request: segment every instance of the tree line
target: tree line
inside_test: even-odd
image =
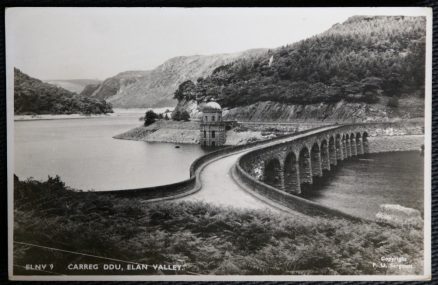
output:
[[[190,121],[190,114],[185,110],[179,111],[181,110],[176,110],[176,111],[172,113],[171,117],[170,118],[167,111],[165,114],[161,113],[156,113],[152,110],[148,110],[143,118],[144,120],[144,126],[148,126],[156,122],[156,120],[169,120],[171,119],[177,121]]]
[[[239,60],[215,69],[211,75],[205,78],[198,78],[196,82],[188,81],[183,82],[174,93],[174,97],[179,100],[185,99],[190,100],[208,98],[214,98],[226,107],[246,105],[261,101],[272,101],[295,104],[332,103],[342,100],[353,102],[378,103],[383,96],[394,98],[387,103],[392,107],[398,106],[397,98],[404,96],[424,96],[425,66],[425,25],[426,21],[424,17],[389,16],[354,16],[341,24],[337,24],[324,33],[296,43],[271,50],[259,57]]]

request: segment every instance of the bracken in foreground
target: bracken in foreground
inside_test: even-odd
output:
[[[55,263],[54,272],[67,274],[238,274],[242,275],[277,274],[390,274],[421,273],[423,248],[422,228],[409,227],[399,228],[368,222],[353,222],[340,219],[311,217],[298,219],[285,215],[255,211],[221,208],[201,203],[175,202],[152,204],[133,199],[116,199],[112,196],[70,190],[57,176],[44,182],[32,180],[20,181],[15,176],[14,240],[144,264],[182,264],[183,271],[103,271],[69,271],[66,266],[71,263],[115,263],[106,260],[18,244],[14,245],[14,264],[20,265],[38,263]],[[408,264],[414,264],[411,272],[387,268],[373,268],[373,263],[379,264],[381,257],[405,257]],[[16,267],[16,274],[30,274]]]

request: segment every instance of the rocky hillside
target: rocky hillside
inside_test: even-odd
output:
[[[88,79],[72,79],[70,80],[46,80],[45,82],[65,89],[72,92],[80,94],[84,89],[86,86],[99,84],[102,82],[98,80]]]
[[[39,79],[33,78],[23,73],[15,67],[14,72],[14,111],[15,115],[53,114],[93,114],[112,113],[111,105],[100,99],[85,97],[48,83],[43,82]]]
[[[425,17],[387,16],[354,16],[341,24],[337,24],[324,33],[296,43],[278,48],[256,57],[240,59],[215,69],[211,75],[194,81],[187,81],[180,85],[175,93],[175,97],[181,102],[179,107],[189,106],[193,110],[194,98],[199,100],[213,98],[229,110],[227,114],[228,118],[238,118],[242,120],[287,120],[298,119],[337,120],[386,120],[394,118],[423,117],[424,107]]]
[[[120,73],[115,76],[105,79],[102,83],[98,84],[93,84],[87,85],[84,89],[81,94],[87,96],[101,99],[110,100],[115,96],[124,93],[129,86],[134,84],[139,81],[143,80],[147,77],[150,72],[148,71],[126,71]]]
[[[174,106],[178,103],[173,97],[175,91],[181,83],[187,80],[193,80],[210,75],[213,70],[219,66],[229,63],[239,58],[251,58],[267,52],[263,49],[256,49],[243,52],[230,54],[183,56],[173,58],[168,60],[164,63],[151,71],[136,71],[124,72],[107,79],[100,84],[87,86],[81,94],[106,100],[116,107],[128,108],[137,107],[163,107]]]
[[[247,121],[284,122],[311,121],[344,122],[367,122],[380,121],[378,122],[392,121],[396,119],[406,119],[424,117],[424,100],[417,98],[401,98],[399,101],[399,108],[393,108],[389,107],[384,104],[371,104],[360,102],[353,103],[343,100],[333,103],[297,104],[287,104],[271,101],[262,101],[250,105],[231,108],[224,111],[224,119],[229,120]],[[196,117],[199,113],[191,113]]]

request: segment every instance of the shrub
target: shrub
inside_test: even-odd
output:
[[[190,121],[190,114],[185,110],[181,112],[180,119],[184,121]]]
[[[179,111],[181,110],[177,110],[172,113],[172,119],[176,121],[190,121],[190,114],[185,110]]]
[[[178,110],[177,110],[173,112],[172,115],[172,119],[176,121],[180,121],[181,119],[181,112]]]
[[[399,105],[399,99],[396,97],[392,97],[388,100],[387,105],[387,106],[393,108],[397,108]]]
[[[148,126],[154,123],[159,117],[153,110],[150,110],[146,112],[144,122],[144,126]]]

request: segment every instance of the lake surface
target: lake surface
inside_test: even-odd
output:
[[[366,157],[346,160],[322,178],[316,181],[316,184],[304,189],[303,196],[311,200],[354,215],[366,218],[374,218],[381,204],[398,204],[405,207],[414,208],[423,213],[424,198],[423,179],[423,168],[424,162],[423,158],[418,151],[412,151],[408,152],[392,152],[373,154],[367,154]]]
[[[142,124],[138,119],[144,113],[121,113],[112,116],[95,118],[50,120],[15,121],[15,173],[22,179],[30,177],[41,180],[46,180],[48,175],[59,175],[68,186],[83,190],[111,190],[128,189],[172,183],[189,178],[189,164],[206,152],[198,145],[179,144],[180,148],[175,148],[175,144],[165,143],[152,143],[113,139],[112,137]],[[423,158],[417,151],[369,154],[365,157],[346,160],[311,186],[303,189],[303,197],[354,215],[373,219],[381,204],[397,204],[423,211]]]
[[[197,158],[206,152],[198,145],[187,145],[181,144],[179,148],[175,148],[176,144],[166,143],[152,143],[113,139],[114,136],[142,124],[138,119],[144,113],[122,113],[111,116],[100,118],[21,121],[15,121],[15,174],[21,179],[32,177],[39,180],[46,180],[48,175],[54,176],[59,175],[64,182],[70,187],[82,190],[111,190],[128,189],[172,183],[189,178],[189,166]]]

